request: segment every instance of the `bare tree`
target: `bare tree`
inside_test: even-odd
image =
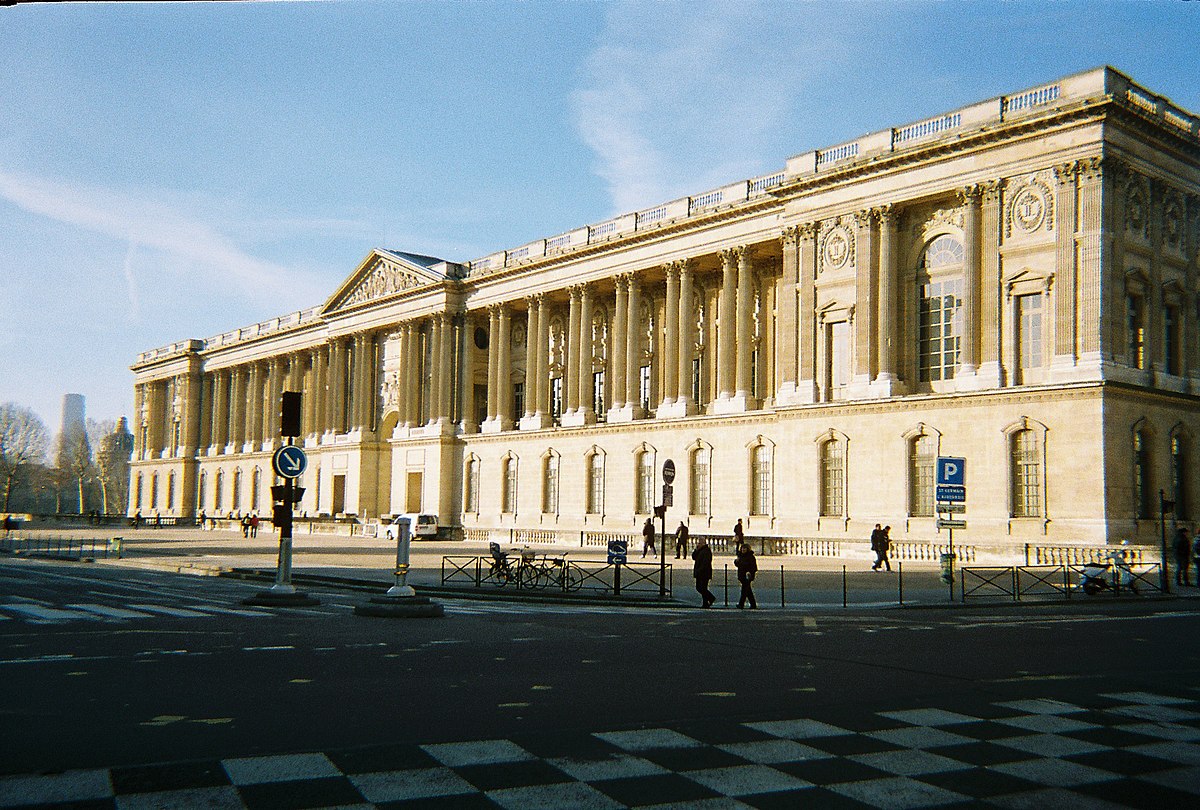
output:
[[[91,447],[85,430],[75,429],[60,434],[58,441],[57,465],[62,474],[64,482],[68,480],[76,485],[78,496],[78,513],[82,515],[85,510],[85,483],[90,475],[92,467]]]
[[[23,478],[31,465],[42,461],[47,449],[49,434],[45,425],[32,409],[12,403],[0,404],[0,492],[3,496],[4,510],[8,511],[13,490],[23,482]]]
[[[111,420],[96,421],[88,419],[88,433],[92,445],[97,448],[95,456],[96,479],[100,486],[104,513],[108,515],[113,505],[124,511],[128,498],[129,463],[132,450],[132,437],[125,426],[123,418],[120,425]]]

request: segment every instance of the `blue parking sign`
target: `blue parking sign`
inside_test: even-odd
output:
[[[936,485],[952,485],[965,486],[965,458],[957,457],[942,457],[938,456],[936,467]]]

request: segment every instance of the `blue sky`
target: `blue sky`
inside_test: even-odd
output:
[[[376,245],[464,261],[652,204],[780,169],[788,156],[1109,63],[1191,111],[1200,111],[1200,2],[911,2],[846,2],[355,2],[36,5],[0,8],[0,399],[32,406],[54,429],[63,392],[84,393],[90,417],[114,418],[132,411],[131,363],[137,352],[185,338],[199,338],[321,303]]]

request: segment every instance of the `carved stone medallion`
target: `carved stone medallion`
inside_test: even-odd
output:
[[[854,237],[852,232],[843,225],[839,224],[829,231],[825,237],[822,253],[824,269],[829,270],[840,270],[846,266],[854,249]]]
[[[1038,230],[1045,220],[1046,206],[1044,198],[1038,189],[1032,186],[1027,186],[1019,191],[1014,198],[1012,212],[1013,222],[1019,230],[1028,233]]]

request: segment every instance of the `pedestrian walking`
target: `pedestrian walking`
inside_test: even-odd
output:
[[[758,569],[755,555],[749,544],[744,543],[740,546],[735,562],[738,580],[741,584],[741,591],[738,604],[739,609],[743,608],[748,600],[751,609],[756,609],[757,605],[752,584]]]
[[[250,536],[256,539],[260,523],[260,520],[256,513],[252,513],[250,519]]]
[[[1186,586],[1190,585],[1189,574],[1192,552],[1192,545],[1186,528],[1179,527],[1174,538],[1173,548],[1176,566],[1175,577],[1177,585]]]
[[[241,529],[244,537],[247,538],[249,537],[250,525],[250,520],[249,516],[242,516],[240,523]]]
[[[876,529],[872,533],[872,549],[876,554],[876,558],[875,562],[872,566],[872,570],[879,571],[883,565],[887,571],[891,571],[888,555],[890,548],[890,526],[881,527],[876,523]]]
[[[733,529],[734,543],[734,551],[735,555],[739,553],[742,545],[744,544],[744,532],[742,520],[739,517]]]
[[[3,526],[5,537],[8,538],[11,534],[14,527],[14,523],[12,517],[9,515],[5,515],[3,522]]]
[[[207,518],[205,511],[201,509],[198,519],[198,524],[202,531],[207,528],[206,524]]]
[[[642,558],[646,557],[648,553],[655,555],[657,554],[655,543],[655,530],[653,524],[653,520],[648,517],[642,529],[643,541],[643,551]]]
[[[675,558],[686,558],[688,553],[688,548],[689,530],[683,521],[681,521],[675,533]]]
[[[702,535],[698,539],[696,547],[690,556],[693,561],[693,574],[696,581],[696,589],[702,599],[702,608],[710,608],[715,602],[715,597],[707,587],[713,576],[712,557],[712,552],[705,539]]]

